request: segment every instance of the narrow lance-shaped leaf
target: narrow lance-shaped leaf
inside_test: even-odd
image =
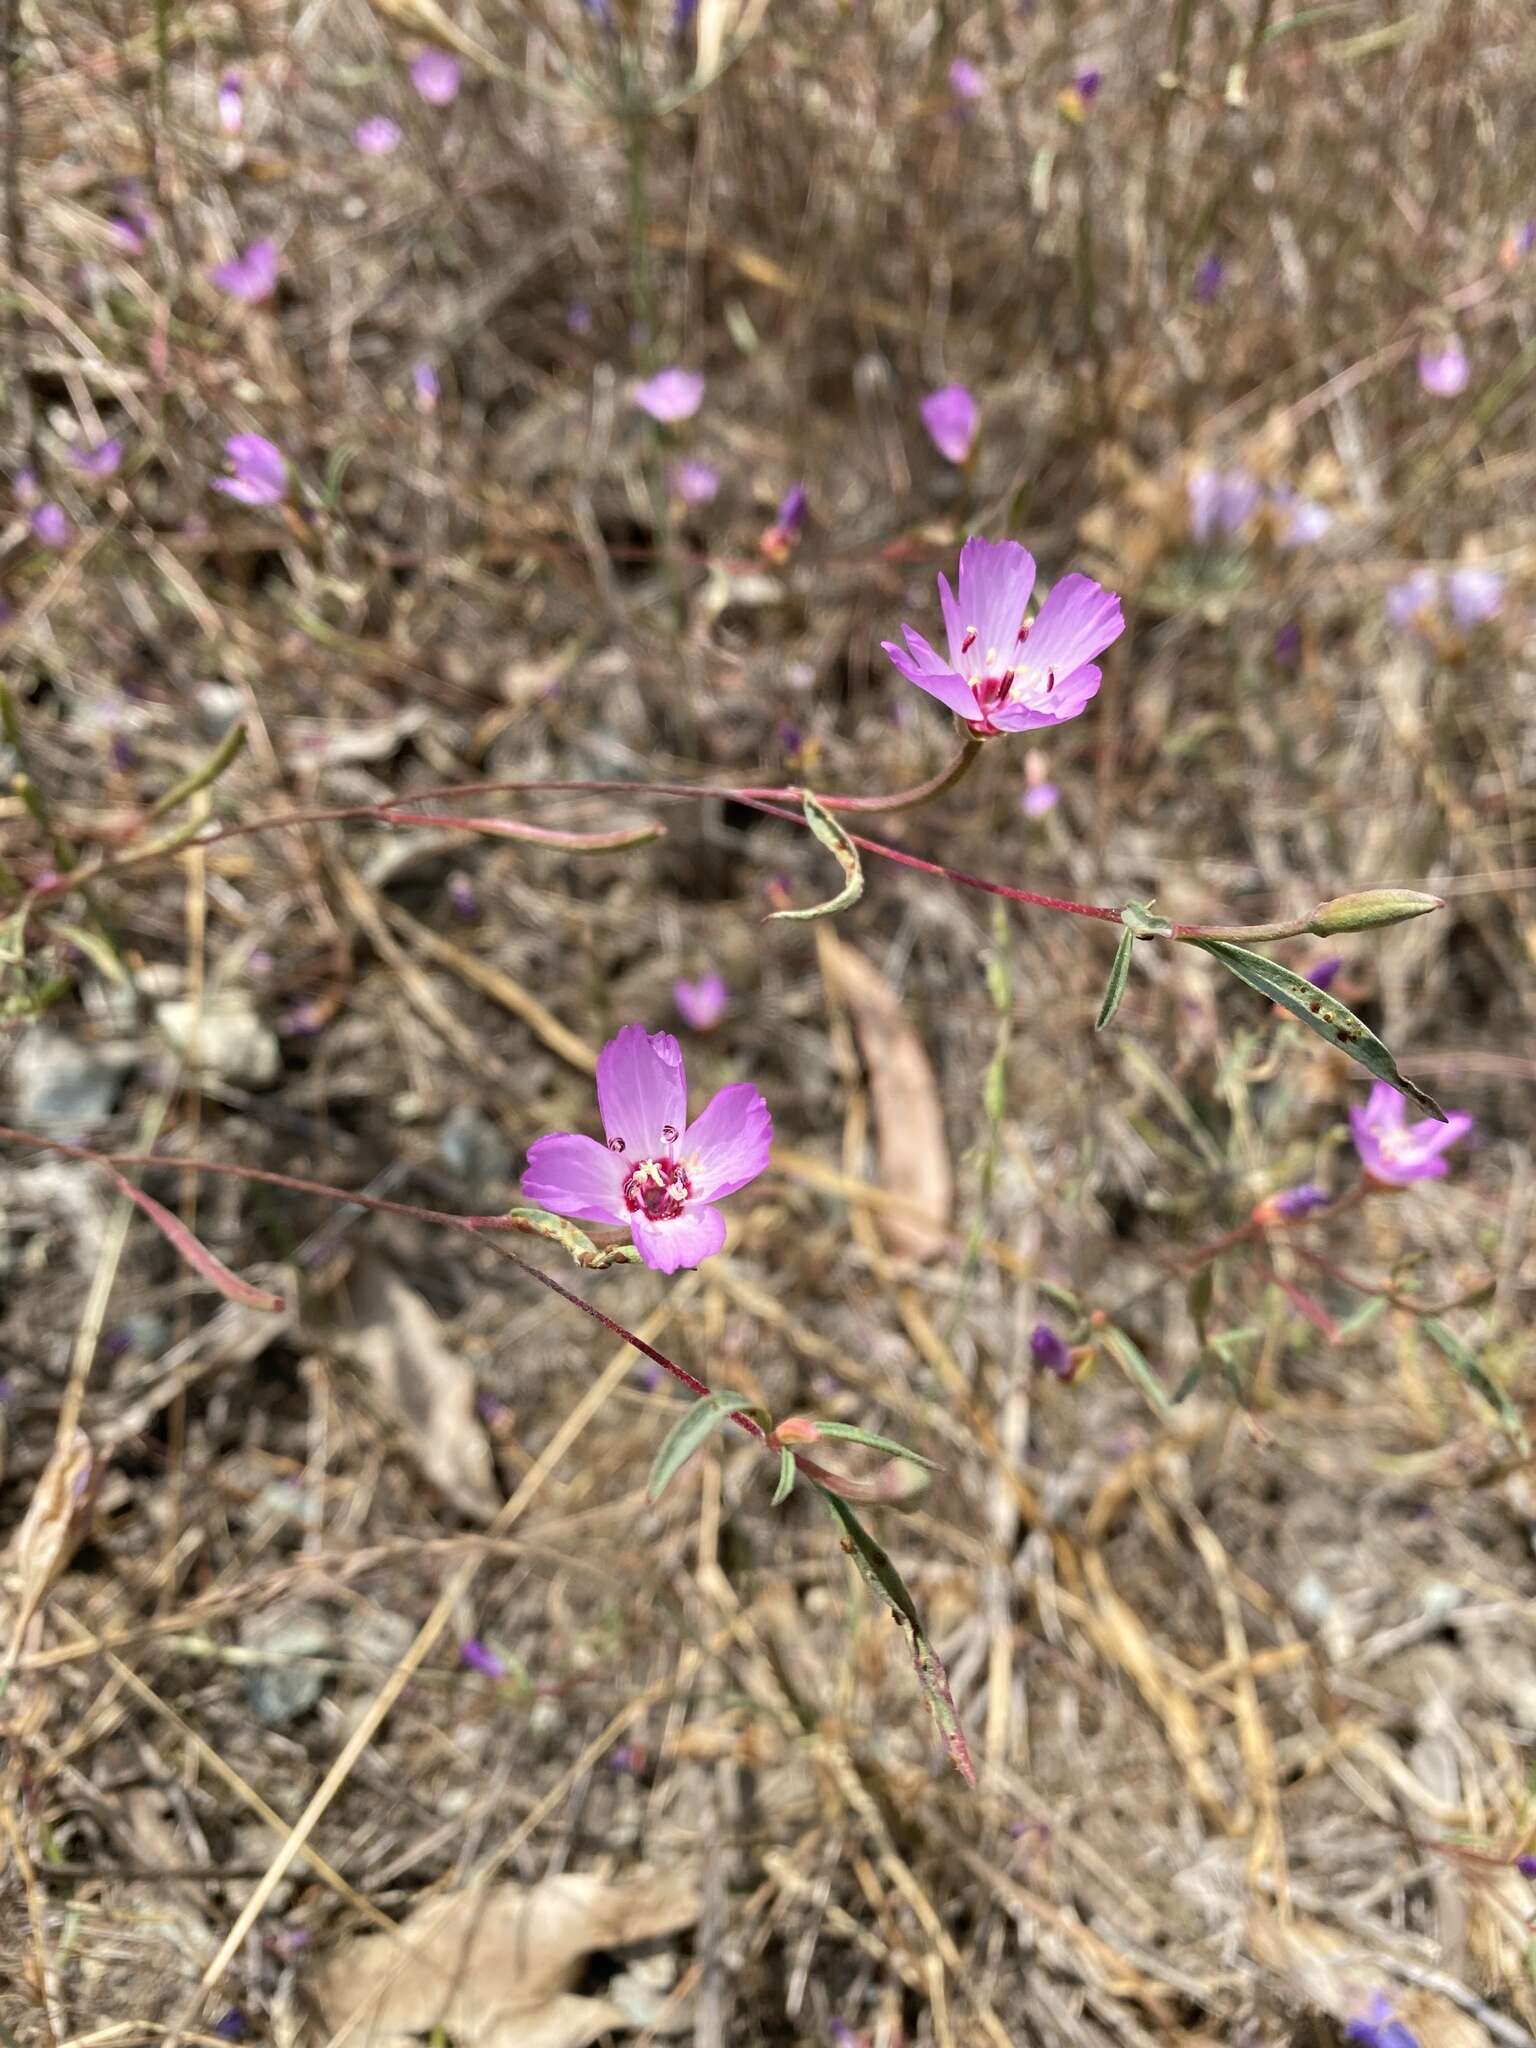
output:
[[[1128,926],[1123,929],[1115,953],[1108,982],[1095,1023],[1095,1031],[1102,1032],[1110,1024],[1118,1009],[1127,984],[1135,934]]]
[[[793,1491],[797,1473],[797,1466],[793,1452],[787,1446],[780,1449],[780,1464],[778,1480],[770,1505],[777,1506],[783,1503]]]
[[[845,1533],[846,1547],[867,1584],[910,1630],[915,1671],[949,1761],[970,1786],[976,1786],[975,1773],[944,1667],[927,1638],[912,1597],[889,1555],[862,1523],[848,1503],[818,1486],[818,1490]]]
[[[654,1460],[647,1488],[648,1499],[657,1501],[683,1465],[712,1435],[725,1427],[736,1412],[755,1412],[755,1404],[747,1397],[731,1391],[716,1391],[697,1400],[682,1416],[665,1438]]]
[[[107,1169],[119,1192],[151,1220],[186,1264],[226,1298],[249,1307],[277,1313],[286,1307],[283,1297],[245,1282],[227,1268],[180,1218],[115,1170]]]
[[[1116,1326],[1108,1325],[1098,1333],[1099,1337],[1129,1379],[1142,1393],[1160,1419],[1167,1420],[1170,1405],[1168,1397],[1147,1359],[1131,1338]]]
[[[842,828],[809,791],[801,791],[805,819],[816,837],[834,854],[845,876],[845,886],[835,897],[817,906],[771,913],[772,918],[788,921],[805,921],[834,914],[850,907],[861,899],[864,887],[862,867],[858,850]]]
[[[1420,1327],[1457,1373],[1499,1417],[1500,1421],[1524,1455],[1528,1449],[1526,1433],[1518,1411],[1508,1395],[1492,1379],[1469,1348],[1439,1318],[1425,1317],[1420,1319]]]
[[[818,1439],[843,1440],[881,1451],[931,1471],[939,1470],[933,1461],[894,1440],[864,1430],[855,1424],[819,1421],[816,1425]]]
[[[648,822],[629,827],[585,832],[533,825],[517,820],[493,817],[471,817],[442,813],[406,811],[391,806],[382,813],[388,824],[451,829],[515,840],[566,852],[614,852],[644,845],[666,836],[666,827],[658,822]]]
[[[601,1249],[571,1221],[537,1208],[518,1206],[497,1219],[498,1224],[541,1237],[557,1244],[567,1251],[577,1265],[589,1270],[599,1270],[612,1265],[639,1262],[639,1254],[633,1245],[625,1244]]]
[[[1447,1121],[1446,1113],[1424,1090],[1402,1076],[1390,1051],[1349,1008],[1298,974],[1263,955],[1222,940],[1202,939],[1191,941],[1220,961],[1238,978],[1291,1013],[1323,1039],[1352,1058],[1374,1076],[1389,1083],[1440,1122]]]

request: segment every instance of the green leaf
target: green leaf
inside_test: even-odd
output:
[[[772,1507],[783,1503],[793,1491],[797,1474],[796,1462],[792,1451],[785,1446],[780,1452],[780,1467],[778,1481],[771,1502]]]
[[[931,1460],[896,1441],[866,1431],[855,1425],[835,1422],[818,1422],[816,1426],[819,1438],[844,1440],[878,1450],[932,1471],[936,1471],[940,1468]]]
[[[109,942],[98,933],[81,927],[56,921],[51,926],[53,935],[66,941],[86,956],[104,979],[118,986],[127,986],[127,977],[123,964],[113,950]]]
[[[808,790],[802,790],[801,797],[806,820],[818,840],[832,851],[845,876],[845,886],[835,897],[817,906],[771,913],[772,918],[787,921],[806,921],[835,914],[856,904],[863,894],[864,880],[859,853],[852,841],[833,817]]]
[[[640,1254],[632,1244],[600,1248],[571,1221],[534,1207],[519,1207],[505,1212],[504,1220],[533,1235],[537,1235],[557,1244],[569,1254],[577,1265],[589,1270],[600,1270],[618,1264],[638,1263]]]
[[[1107,986],[1095,1022],[1095,1030],[1100,1033],[1111,1023],[1118,1009],[1128,981],[1131,956],[1136,934],[1128,925],[1123,928],[1115,953]]]
[[[695,1401],[684,1413],[665,1438],[655,1457],[648,1482],[647,1495],[652,1502],[657,1501],[683,1465],[712,1435],[725,1427],[735,1412],[756,1413],[756,1405],[747,1397],[731,1391],[716,1391]]]
[[[849,1503],[818,1485],[817,1489],[845,1533],[845,1546],[866,1582],[910,1631],[914,1666],[930,1712],[950,1762],[970,1786],[976,1785],[974,1769],[944,1667],[923,1630],[914,1600],[888,1554],[858,1518]]]
[[[1211,1260],[1192,1277],[1187,1290],[1187,1305],[1203,1344],[1206,1339],[1206,1328],[1214,1294],[1215,1261]]]
[[[1345,1342],[1367,1329],[1387,1311],[1389,1304],[1384,1296],[1375,1296],[1366,1300],[1338,1322],[1338,1341]]]
[[[1126,1333],[1113,1325],[1108,1325],[1097,1333],[1127,1377],[1138,1389],[1160,1418],[1166,1420],[1170,1409],[1168,1396],[1141,1350]]]
[[[1170,921],[1152,909],[1151,904],[1130,900],[1122,906],[1120,915],[1122,924],[1135,937],[1166,937],[1172,934],[1173,926]]]
[[[1205,939],[1190,941],[1212,955],[1242,981],[1288,1011],[1326,1041],[1347,1054],[1375,1077],[1389,1083],[1442,1123],[1448,1120],[1444,1111],[1424,1090],[1402,1076],[1390,1051],[1347,1006],[1306,979],[1268,957],[1223,940]]]
[[[1470,1349],[1437,1317],[1420,1318],[1420,1329],[1432,1341],[1456,1372],[1497,1415],[1524,1456],[1528,1449],[1526,1434],[1518,1411],[1506,1392],[1493,1381]]]

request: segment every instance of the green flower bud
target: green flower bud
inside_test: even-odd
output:
[[[1306,930],[1317,936],[1329,936],[1393,924],[1420,916],[1445,907],[1443,898],[1411,890],[1382,888],[1355,892],[1318,904],[1310,915]]]

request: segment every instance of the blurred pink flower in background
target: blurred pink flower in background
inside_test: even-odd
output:
[[[962,466],[970,459],[978,424],[978,410],[976,402],[969,390],[959,384],[950,384],[934,391],[922,401],[919,410],[923,425],[939,453],[956,466]]]
[[[36,506],[29,518],[29,528],[34,539],[42,546],[56,550],[66,549],[75,537],[74,526],[61,506],[52,502],[45,502]]]
[[[1203,258],[1194,272],[1192,284],[1193,297],[1201,304],[1210,304],[1218,297],[1225,280],[1225,266],[1219,253],[1212,251]]]
[[[693,416],[697,412],[704,396],[705,382],[702,374],[671,365],[633,386],[632,396],[634,405],[661,424],[675,424]]]
[[[212,488],[237,501],[252,507],[271,506],[281,501],[287,490],[287,464],[280,451],[270,440],[256,434],[241,434],[227,438],[223,447],[233,474],[213,481]]]
[[[1418,375],[1421,386],[1426,393],[1436,397],[1453,398],[1465,391],[1470,380],[1470,364],[1463,344],[1458,336],[1450,334],[1437,341],[1424,343],[1418,353]]]
[[[729,1005],[729,991],[724,979],[716,972],[710,970],[697,981],[677,980],[673,986],[673,996],[679,1014],[689,1029],[702,1033],[711,1031],[722,1019]]]
[[[211,267],[207,273],[210,282],[230,296],[244,303],[253,304],[267,300],[275,290],[280,267],[277,246],[268,238],[254,243],[227,262]]]
[[[770,561],[781,563],[787,560],[805,524],[809,507],[808,493],[803,485],[796,484],[786,493],[779,506],[775,520],[762,534],[759,541],[760,552]]]
[[[384,115],[375,115],[365,120],[355,129],[353,138],[356,148],[365,155],[380,156],[392,153],[398,146],[402,138],[401,130],[396,122]]]
[[[1452,617],[1458,627],[1468,630],[1495,617],[1502,609],[1504,580],[1500,573],[1483,565],[1464,565],[1450,571],[1446,580],[1447,599]]]
[[[242,132],[244,100],[242,79],[238,71],[230,70],[224,73],[218,85],[216,103],[219,126],[227,136],[236,136]]]
[[[948,661],[908,624],[903,626],[907,649],[887,641],[881,646],[905,678],[942,702],[981,736],[1056,725],[1078,715],[1098,690],[1102,674],[1093,659],[1121,635],[1124,625],[1119,598],[1085,575],[1069,573],[1054,585],[1032,623],[1024,615],[1037,576],[1033,557],[1019,543],[970,537],[961,549],[957,597],[944,574],[937,579],[948,642]]]
[[[461,80],[460,64],[455,57],[441,49],[429,48],[421,52],[411,64],[409,74],[414,88],[422,100],[433,106],[443,106],[452,102],[459,92]]]
[[[575,1220],[628,1226],[644,1264],[664,1273],[695,1267],[720,1250],[725,1240],[725,1216],[712,1204],[755,1180],[769,1165],[773,1121],[761,1094],[746,1082],[722,1087],[692,1125],[687,1120],[686,1081],[681,1047],[669,1033],[650,1034],[639,1024],[624,1027],[604,1048],[597,1062],[597,1097],[606,1143],[572,1132],[540,1137],[529,1149],[520,1188],[525,1201]]]
[[[121,464],[124,448],[122,439],[108,438],[91,447],[71,449],[68,454],[69,463],[80,474],[99,479],[109,478],[115,475]]]
[[[1204,545],[1215,539],[1234,539],[1257,511],[1262,495],[1258,482],[1241,468],[1225,470],[1201,466],[1189,476],[1187,491],[1191,537],[1199,544]]]
[[[1270,502],[1277,515],[1276,539],[1282,549],[1292,549],[1317,543],[1328,533],[1334,523],[1333,514],[1321,505],[1290,490],[1279,490],[1272,494]]]
[[[974,64],[962,57],[956,57],[949,66],[948,79],[951,91],[957,100],[965,102],[974,102],[986,94],[988,86],[984,73]]]
[[[1439,580],[1434,570],[1422,567],[1414,570],[1387,590],[1384,600],[1384,610],[1389,623],[1401,630],[1407,630],[1427,619],[1433,612],[1438,602]]]
[[[1047,815],[1058,805],[1060,798],[1059,788],[1053,783],[1044,781],[1028,786],[1020,799],[1020,806],[1025,815],[1032,819],[1038,819]]]
[[[118,212],[109,217],[108,226],[121,247],[131,254],[141,253],[153,231],[153,219],[144,202],[142,187],[138,180],[125,180],[118,188],[117,201]]]
[[[1355,1148],[1368,1177],[1382,1185],[1401,1188],[1421,1179],[1442,1178],[1448,1170],[1443,1154],[1474,1128],[1472,1116],[1464,1112],[1453,1112],[1445,1123],[1427,1118],[1408,1124],[1406,1099],[1387,1082],[1376,1081],[1365,1106],[1353,1105],[1349,1114]]]
[[[686,506],[701,506],[711,503],[718,494],[721,480],[718,470],[703,460],[690,459],[678,462],[671,470],[669,481],[674,495]]]
[[[413,365],[412,379],[415,402],[418,410],[431,413],[436,407],[440,396],[440,384],[436,371],[430,362],[422,360]]]
[[[1435,627],[1443,595],[1455,626],[1466,633],[1497,616],[1502,609],[1505,579],[1501,573],[1481,564],[1465,564],[1450,571],[1443,581],[1434,569],[1420,566],[1387,590],[1383,609],[1389,622],[1398,630],[1428,633]]]

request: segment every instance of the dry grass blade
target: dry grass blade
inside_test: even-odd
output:
[[[14,1661],[28,1626],[88,1530],[104,1468],[83,1430],[77,1429],[56,1447],[39,1479],[27,1509],[8,1546],[5,1562],[16,1579],[15,1613],[8,1661]]]

